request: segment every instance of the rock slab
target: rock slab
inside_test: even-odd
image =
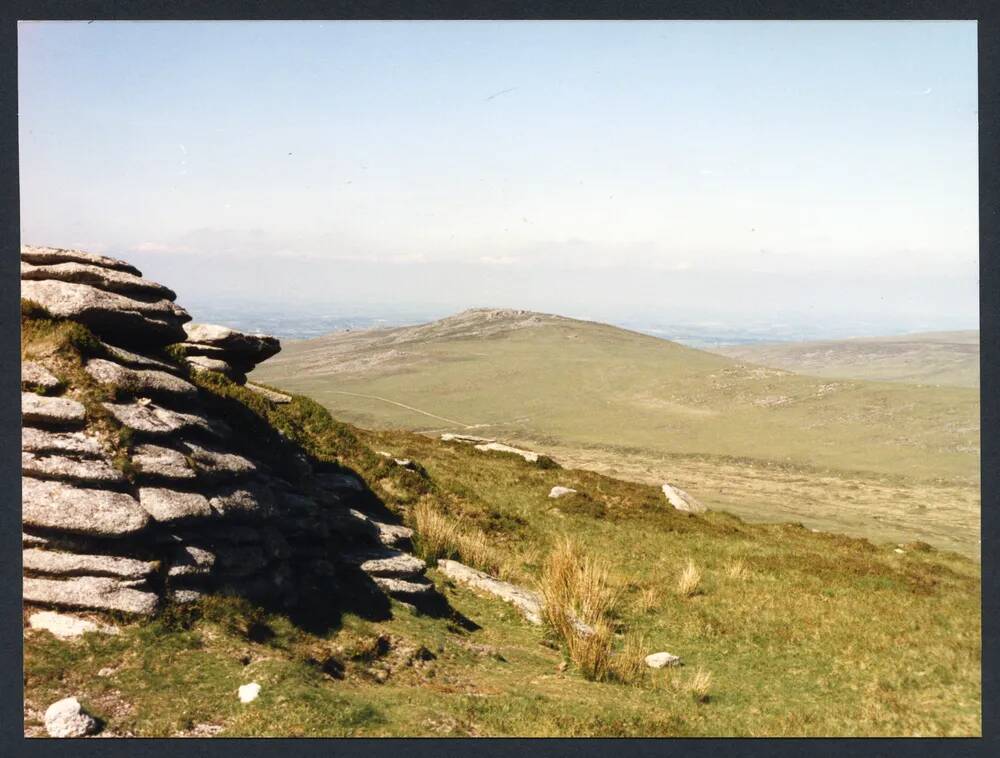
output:
[[[46,731],[51,737],[62,738],[77,738],[96,733],[98,729],[97,721],[83,710],[76,697],[68,697],[51,704],[47,709],[44,716],[44,720]]]

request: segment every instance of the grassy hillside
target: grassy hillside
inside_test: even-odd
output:
[[[651,483],[672,480],[711,506],[759,520],[800,520],[814,528],[893,540],[918,538],[971,555],[978,554],[978,394],[974,389],[819,379],[745,364],[663,340],[604,325],[524,312],[474,311],[420,327],[340,334],[285,345],[283,352],[259,368],[252,378],[313,397],[341,418],[369,427],[435,431],[465,430],[541,448],[566,462]]]
[[[713,352],[742,361],[815,376],[843,379],[875,380],[962,387],[979,387],[979,331],[974,331],[924,333],[885,337],[871,337],[829,341],[761,344],[717,348]]]
[[[591,681],[550,630],[528,625],[507,605],[451,583],[435,570],[429,572],[450,602],[450,611],[428,615],[394,602],[387,617],[345,610],[335,625],[318,629],[237,601],[217,598],[168,612],[154,623],[124,623],[119,636],[88,635],[79,642],[60,642],[42,632],[25,632],[26,731],[37,734],[44,706],[70,692],[105,723],[105,734],[154,736],[513,735],[613,736],[776,735],[981,735],[979,571],[974,562],[918,544],[880,547],[791,525],[751,525],[719,512],[696,517],[667,508],[657,488],[582,471],[540,467],[507,453],[488,453],[406,432],[369,432],[339,424],[305,397],[277,407],[221,380],[205,385],[241,399],[321,459],[338,461],[358,472],[387,507],[418,528],[418,547],[428,558],[449,555],[479,566],[493,564],[512,580],[532,587],[557,541],[567,536],[608,572],[607,582],[619,596],[611,611],[614,655],[665,650],[681,656],[685,666],[655,671],[641,668],[626,680]],[[428,508],[465,536],[452,547],[432,547],[418,518]],[[262,684],[261,697],[246,706],[237,701],[236,688],[251,681]],[[411,459],[417,466],[390,468],[373,450]],[[546,494],[556,484],[577,488],[580,494],[553,502]],[[700,578],[681,589],[679,578],[691,562]]]

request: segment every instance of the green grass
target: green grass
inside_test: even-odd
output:
[[[976,389],[821,379],[737,364],[722,357],[609,326],[548,317],[528,328],[452,328],[450,319],[429,326],[332,336],[284,345],[284,351],[258,368],[252,376],[288,391],[308,394],[338,417],[371,428],[403,428],[433,432],[464,430],[530,446],[566,463],[651,483],[673,481],[710,506],[761,521],[799,519],[811,527],[892,541],[920,539],[976,557],[979,550],[979,403]]]
[[[534,587],[550,549],[564,534],[611,569],[609,580],[623,595],[610,617],[615,652],[640,635],[650,652],[666,650],[684,658],[683,668],[649,671],[632,683],[589,681],[549,631],[526,624],[512,607],[453,584],[433,569],[429,572],[455,613],[435,618],[394,603],[392,619],[374,622],[346,612],[326,633],[310,632],[288,618],[233,599],[208,598],[192,609],[171,609],[152,622],[122,623],[122,634],[62,642],[40,631],[25,631],[26,731],[39,735],[41,713],[55,699],[75,694],[111,734],[149,736],[216,733],[225,736],[550,736],[981,735],[979,566],[965,557],[915,544],[902,549],[809,530],[796,524],[750,524],[721,511],[695,517],[669,509],[657,487],[582,470],[546,467],[409,432],[368,431],[334,420],[319,404],[301,396],[279,407],[223,379],[204,374],[197,379],[211,401],[230,409],[235,429],[279,428],[316,458],[337,462],[362,474],[377,499],[412,524],[419,505],[428,503],[504,556],[510,579]],[[76,386],[79,353],[61,325],[31,325],[21,354],[56,356],[68,367],[63,376],[79,396],[98,389]],[[703,573],[698,594],[677,594],[677,577],[691,559]],[[263,685],[258,701],[239,704],[236,688],[252,680]],[[576,498],[550,501],[548,491],[556,484],[580,490]],[[392,465],[376,449],[417,462],[415,471]],[[710,674],[707,696],[699,689]]]

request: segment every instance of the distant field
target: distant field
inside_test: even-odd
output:
[[[795,520],[815,528],[867,536],[877,540],[918,538],[977,557],[979,533],[979,392],[970,388],[824,379],[738,363],[731,359],[605,325],[524,312],[470,312],[424,326],[339,334],[285,345],[284,350],[253,373],[253,379],[313,397],[341,418],[364,426],[437,432],[462,429],[551,451],[561,460],[643,481],[673,481],[714,507],[759,520]]]
[[[815,376],[843,379],[872,380],[967,387],[979,387],[979,331],[959,331],[914,334],[888,337],[872,337],[827,341],[758,344],[716,348],[712,352],[738,360]]]

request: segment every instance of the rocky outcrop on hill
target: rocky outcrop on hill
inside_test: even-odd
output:
[[[262,335],[249,335],[227,327],[209,324],[186,324],[184,328],[186,333],[186,340],[179,345],[189,365],[198,370],[211,370],[219,372],[240,384],[246,384],[246,375],[259,363],[280,352],[280,343],[276,338]]]
[[[423,561],[403,551],[413,532],[364,511],[365,483],[332,464],[314,460],[242,405],[199,387],[189,371],[218,371],[242,384],[250,368],[281,350],[278,340],[212,325],[192,324],[168,288],[143,278],[140,271],[123,261],[72,250],[26,247],[22,248],[22,297],[36,302],[55,318],[77,320],[100,338],[84,351],[82,371],[73,382],[57,355],[39,355],[22,366],[22,503],[25,602],[36,606],[151,615],[169,599],[182,603],[212,592],[236,594],[289,609],[300,604],[334,604],[339,594],[367,583],[369,592],[394,594],[409,601],[435,595]],[[260,426],[253,434],[233,430],[242,413]],[[265,402],[291,402],[291,398],[276,393]]]

